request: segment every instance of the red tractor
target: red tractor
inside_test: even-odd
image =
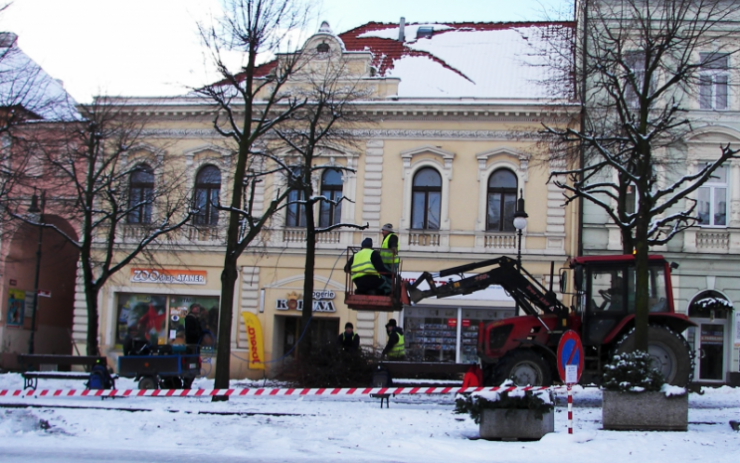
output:
[[[418,302],[426,298],[469,294],[497,284],[504,288],[526,315],[483,324],[479,327],[477,349],[483,369],[486,385],[497,385],[509,378],[519,385],[549,385],[557,379],[556,352],[559,339],[566,330],[571,329],[579,333],[585,349],[585,367],[581,383],[601,383],[602,368],[614,353],[629,351],[634,347],[635,293],[635,258],[631,255],[578,257],[570,261],[570,270],[573,275],[575,302],[573,307],[565,306],[552,290],[553,272],[551,267],[550,289],[546,288],[524,269],[519,269],[512,258],[502,257],[439,271],[438,277],[460,275],[459,280],[436,286],[430,273],[425,272],[412,284],[401,289],[400,301]],[[649,257],[649,349],[655,368],[663,373],[668,383],[683,386],[690,382],[693,371],[693,358],[688,344],[681,333],[694,324],[684,315],[674,313],[670,273],[675,264],[669,264],[662,256],[655,255]],[[464,273],[485,267],[493,268],[469,277]],[[561,277],[561,293],[565,292],[566,271]],[[363,300],[365,311],[373,305],[372,301]],[[395,307],[399,304],[386,301],[378,304]],[[428,289],[418,289],[422,282],[428,282]],[[352,297],[346,303],[352,308]],[[394,296],[385,299],[399,300]]]

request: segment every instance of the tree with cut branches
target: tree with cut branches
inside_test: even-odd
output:
[[[215,388],[227,388],[229,381],[231,349],[231,333],[234,305],[234,290],[238,275],[237,261],[244,251],[260,233],[265,225],[287,196],[287,190],[280,192],[264,207],[256,207],[249,193],[255,190],[249,185],[285,168],[278,162],[274,168],[257,169],[270,163],[263,161],[268,154],[265,149],[267,135],[305,105],[305,98],[285,91],[286,84],[299,68],[298,55],[282,54],[271,63],[258,66],[258,59],[262,54],[277,53],[287,46],[289,34],[305,27],[310,6],[298,0],[230,0],[226,3],[223,17],[211,25],[199,24],[200,34],[221,77],[221,81],[196,91],[214,101],[216,109],[213,125],[217,132],[236,146],[229,205],[216,205],[227,214],[227,225],[223,271],[221,277],[221,287],[219,325],[215,379]],[[232,72],[226,62],[225,51],[243,52],[244,66]]]
[[[580,198],[600,208],[620,230],[624,253],[636,253],[636,349],[647,350],[648,302],[648,247],[665,244],[680,232],[697,223],[696,202],[690,197],[725,161],[736,156],[738,151],[729,145],[718,146],[716,158],[702,166],[695,172],[687,172],[684,139],[702,121],[692,121],[689,111],[703,85],[702,70],[725,64],[728,56],[737,54],[739,47],[732,21],[737,19],[736,5],[727,0],[677,0],[668,2],[657,0],[584,0],[579,3],[579,37],[572,60],[560,59],[557,65],[577,70],[578,95],[584,108],[580,126],[563,130],[547,126],[546,131],[552,144],[551,157],[562,157],[570,167],[552,172],[551,179],[563,190],[568,203]]]
[[[342,228],[366,229],[368,225],[363,226],[343,221],[341,217],[341,204],[351,200],[344,196],[336,198],[316,193],[315,185],[327,171],[341,175],[351,173],[352,169],[334,162],[334,157],[357,149],[357,141],[352,134],[351,128],[362,122],[352,106],[359,100],[368,96],[368,92],[362,89],[357,76],[352,76],[340,48],[328,47],[325,51],[303,50],[300,59],[306,63],[294,77],[295,82],[293,93],[300,96],[305,103],[301,109],[293,113],[286,123],[276,127],[274,131],[279,139],[278,150],[286,150],[285,158],[290,168],[289,184],[290,192],[288,201],[284,206],[288,214],[300,219],[294,226],[306,227],[306,247],[302,319],[304,328],[309,325],[312,316],[316,250],[318,235]],[[310,330],[306,330],[301,340],[300,352],[302,357],[309,356],[314,346]],[[328,23],[321,26],[328,30]]]
[[[184,185],[184,174],[165,161],[163,150],[141,144],[140,140],[145,121],[128,111],[125,105],[113,104],[104,98],[97,98],[92,105],[78,105],[80,119],[69,122],[33,125],[24,131],[24,144],[42,174],[46,203],[41,205],[41,210],[65,218],[76,230],[76,235],[44,219],[44,214],[28,214],[23,204],[28,196],[28,187],[19,186],[11,197],[17,198],[5,206],[6,213],[13,219],[57,234],[79,251],[79,264],[87,309],[87,354],[99,355],[98,337],[99,331],[98,294],[112,276],[156,246],[168,245],[166,238],[188,222],[195,211],[191,210],[190,192]],[[145,186],[136,187],[137,179],[141,181]]]

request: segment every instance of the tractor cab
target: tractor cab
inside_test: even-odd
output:
[[[389,280],[389,286],[388,291],[366,291],[358,290],[353,282],[351,272],[346,273],[345,284],[345,303],[349,309],[360,311],[389,312],[400,311],[404,305],[410,303],[406,289],[401,277],[400,266],[397,271],[384,274],[382,275]],[[359,249],[355,247],[349,247],[347,253],[347,264],[350,260]]]
[[[621,256],[599,256],[579,257],[572,260],[571,265],[574,270],[575,283],[578,296],[576,307],[582,318],[582,340],[585,345],[597,346],[611,342],[615,332],[627,321],[631,320],[635,313],[636,276],[634,255]],[[651,314],[655,313],[674,314],[670,276],[670,266],[662,256],[652,254],[649,258],[649,310]]]

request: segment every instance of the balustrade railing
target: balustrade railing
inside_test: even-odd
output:
[[[696,246],[698,251],[721,252],[725,252],[729,251],[730,237],[730,233],[727,231],[711,231],[701,230],[696,233]]]
[[[512,234],[486,234],[484,238],[484,247],[487,249],[504,249],[511,250],[517,248],[517,238],[516,234],[510,233]]]

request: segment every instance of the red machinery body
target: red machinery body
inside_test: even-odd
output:
[[[513,379],[516,384],[548,385],[556,379],[556,351],[560,337],[569,328],[580,334],[585,351],[585,371],[581,378],[582,383],[600,382],[603,367],[614,353],[631,350],[634,343],[634,333],[636,278],[634,255],[577,257],[570,262],[575,290],[567,293],[561,280],[561,293],[573,295],[574,304],[569,307],[563,304],[552,289],[554,263],[551,267],[550,287],[546,288],[514,260],[506,256],[442,270],[437,277],[459,275],[461,279],[437,286],[431,273],[425,272],[412,284],[399,284],[400,290],[389,296],[368,296],[384,299],[377,303],[348,293],[347,305],[360,310],[391,310],[402,305],[412,304],[430,297],[444,298],[449,296],[470,294],[493,285],[500,285],[516,302],[525,315],[487,323],[479,329],[477,349],[487,384],[499,384],[506,379]],[[693,373],[693,358],[682,332],[694,324],[684,315],[675,313],[670,276],[672,267],[662,256],[654,255],[649,257],[649,344],[655,367],[663,373],[670,384],[686,385]],[[492,267],[486,271],[470,276],[468,272],[485,267]],[[429,289],[418,289],[423,282],[428,283]]]

